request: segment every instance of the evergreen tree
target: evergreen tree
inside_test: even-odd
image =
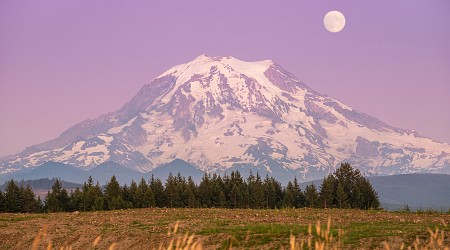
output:
[[[205,172],[200,183],[198,187],[198,199],[202,207],[211,207],[212,205],[212,194],[211,196],[212,190],[212,184],[210,180],[210,176],[206,173]]]
[[[283,206],[287,208],[293,208],[294,206],[294,198],[293,189],[293,185],[291,181],[289,181],[287,185],[284,189],[283,194],[284,192],[283,199]]]
[[[124,186],[122,188],[122,198],[124,202],[124,208],[131,208],[133,207],[131,202],[130,202],[132,198],[131,199],[131,194],[130,189],[125,183]]]
[[[353,168],[347,163],[343,163],[333,174],[336,190],[334,194],[335,199],[337,207],[348,207],[362,209],[367,209],[372,208],[377,209],[380,205],[378,195],[368,180],[361,174],[359,170]],[[339,189],[339,185],[341,186]]]
[[[305,197],[302,191],[301,190],[300,186],[296,177],[294,177],[294,180],[292,188],[293,202],[294,207],[298,208],[306,206],[305,205]]]
[[[280,183],[273,178],[266,175],[266,177],[263,184],[264,189],[265,201],[265,206],[268,208],[278,208],[282,206],[283,197],[283,191]]]
[[[28,213],[33,212],[38,212],[39,208],[39,204],[37,202],[36,196],[33,191],[30,185],[26,185],[28,186],[25,188],[21,187],[21,189],[23,200],[22,212]]]
[[[2,212],[6,212],[6,200],[5,195],[4,193],[0,191],[0,213]]]
[[[169,173],[165,183],[165,195],[167,199],[167,201],[166,206],[171,208],[174,207],[179,207],[180,205],[179,188],[178,190],[177,179],[171,174],[173,173]]]
[[[242,177],[239,171],[233,171],[230,176],[229,183],[231,187],[229,197],[231,208],[243,208],[247,206],[248,202],[248,197],[247,186]]]
[[[380,206],[380,204],[377,192],[375,191],[373,187],[370,183],[366,178],[362,178],[357,182],[357,186],[361,193],[361,197],[359,205],[358,203],[358,208],[363,209],[378,209]]]
[[[230,193],[231,208],[236,208],[240,207],[240,202],[242,198],[242,196],[240,188],[235,184],[234,183]]]
[[[22,194],[19,188],[16,183],[12,180],[7,183],[7,185],[5,191],[5,199],[6,211],[9,212],[20,212],[22,209]]]
[[[83,200],[82,205],[83,211],[99,211],[104,210],[105,203],[104,202],[103,193],[99,183],[98,182],[94,185],[91,175],[88,179],[88,181],[84,183],[82,191],[83,195],[82,194]]]
[[[187,202],[189,208],[193,208],[198,207],[198,202],[196,192],[197,194],[197,187],[191,176],[188,177],[188,178],[186,194]]]
[[[92,176],[89,176],[88,181],[83,184],[82,193],[82,210],[85,211],[90,211],[93,206],[94,206],[95,198],[96,197],[92,197],[91,192],[92,194],[91,190],[94,186]]]
[[[316,188],[313,182],[311,185],[307,185],[305,189],[305,204],[307,207],[314,208],[319,206],[319,196]]]
[[[347,194],[344,189],[340,182],[339,182],[337,187],[336,194],[336,198],[337,204],[339,208],[345,208],[347,207],[347,203],[348,199]]]
[[[155,198],[155,206],[158,207],[164,207],[166,204],[166,199],[165,194],[164,187],[161,180],[159,178],[155,178],[152,174],[152,176],[150,180],[150,188],[152,191]]]
[[[70,200],[71,206],[74,211],[82,211],[84,210],[83,205],[83,193],[78,186],[74,191],[70,193]]]
[[[50,212],[55,212],[68,211],[69,209],[68,205],[70,200],[67,192],[62,186],[61,182],[57,178],[52,186],[52,190],[48,192],[48,194],[46,198],[45,206],[47,211]]]
[[[137,198],[138,202],[138,207],[143,208],[149,207],[153,207],[155,203],[155,201],[153,193],[151,189],[143,177],[141,180],[141,181],[138,186],[138,196]]]
[[[138,206],[138,187],[135,181],[133,179],[130,184],[128,198],[127,203],[128,201],[129,205],[130,203],[132,208],[137,208]]]
[[[188,207],[187,192],[188,189],[187,184],[185,177],[180,174],[182,173],[178,173],[175,179],[176,179],[176,185],[178,193],[178,198],[179,196],[177,207]]]
[[[108,183],[106,184],[105,189],[105,200],[107,209],[110,210],[120,209],[125,207],[123,198],[122,193],[122,189],[115,176],[113,175]]]
[[[330,175],[326,177],[325,176],[320,189],[320,194],[319,194],[321,206],[324,208],[332,208],[334,204],[334,195],[335,185],[335,181],[334,176]]]
[[[248,193],[249,197],[249,206],[252,208],[263,208],[265,205],[265,200],[264,189],[262,181],[260,176],[258,172],[257,172],[256,176],[254,176],[251,171],[250,174],[247,180]]]

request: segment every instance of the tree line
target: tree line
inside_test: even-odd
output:
[[[0,212],[41,212],[96,211],[135,208],[162,207],[177,208],[181,207],[196,208],[200,207],[233,208],[299,208],[303,207],[318,208],[337,208],[378,209],[380,205],[377,194],[368,180],[361,175],[360,171],[353,168],[346,162],[340,166],[335,172],[325,177],[319,189],[312,183],[302,191],[296,177],[284,187],[275,178],[267,176],[263,179],[258,173],[251,174],[245,179],[237,170],[229,175],[205,174],[199,184],[195,183],[191,177],[185,178],[181,174],[175,175],[169,174],[164,183],[159,179],[152,176],[147,182],[143,177],[139,183],[133,181],[128,185],[120,185],[114,175],[103,188],[90,177],[81,187],[69,192],[63,188],[61,182],[57,179],[43,202],[34,193],[30,186],[19,186],[12,180],[8,182],[4,193],[0,191]]]

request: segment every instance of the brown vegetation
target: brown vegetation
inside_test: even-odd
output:
[[[429,249],[442,249],[449,244],[449,231],[450,215],[434,213],[399,213],[371,211],[328,209],[292,209],[270,210],[234,209],[132,209],[101,212],[36,214],[0,214],[0,245],[2,249],[50,249],[93,249],[172,249],[190,247],[209,249],[253,249],[289,249],[300,249],[310,247],[310,249],[345,249],[349,248],[370,249],[396,249],[412,247],[418,249],[430,245]]]

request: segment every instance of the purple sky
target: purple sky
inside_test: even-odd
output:
[[[418,131],[422,135],[450,143],[450,0],[423,1],[397,0],[363,1],[359,0],[337,1],[264,1],[260,0],[212,1],[130,1],[94,1],[88,0],[66,1],[28,1],[0,1],[0,156],[19,152],[28,146],[54,138],[71,126],[86,119],[117,110],[137,93],[140,87],[172,66],[189,61],[204,53],[215,56],[232,56],[247,61],[273,59],[315,89],[394,126]],[[342,32],[330,33],[323,27],[323,17],[329,10],[340,10],[346,17],[346,26]]]

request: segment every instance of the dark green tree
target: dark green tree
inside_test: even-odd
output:
[[[347,201],[348,203],[348,199],[347,194],[344,189],[340,182],[339,181],[336,191],[336,198],[337,204],[339,208],[345,208],[348,206]]]
[[[198,187],[198,200],[201,206],[204,207],[212,207],[212,182],[210,176],[206,173],[205,172],[200,183]]]
[[[14,181],[15,180],[10,180],[7,184],[5,191],[5,199],[6,211],[9,212],[20,212],[22,211],[22,207],[23,197],[19,187]]]
[[[70,201],[73,211],[82,211],[84,210],[83,203],[83,193],[78,186],[75,190],[70,193]]]
[[[305,204],[307,207],[314,208],[319,206],[319,196],[316,188],[313,182],[311,185],[307,185],[305,189]]]
[[[265,197],[263,184],[260,176],[258,172],[257,172],[256,176],[254,176],[251,171],[250,174],[247,180],[247,186],[249,201],[250,205],[249,203],[250,208],[261,208],[265,207]]]
[[[138,200],[138,188],[137,183],[133,180],[132,180],[129,187],[129,191],[128,198],[127,202],[134,208],[138,208],[139,207]]]
[[[66,190],[63,188],[61,183],[59,179],[56,179],[54,184],[52,186],[52,190],[48,192],[45,203],[45,207],[48,212],[56,212],[69,211],[70,198]]]
[[[296,177],[294,177],[293,185],[292,185],[293,203],[294,207],[299,208],[306,206],[305,205],[305,197],[302,191],[301,190],[300,186]]]
[[[161,180],[159,178],[155,178],[152,174],[152,176],[150,180],[150,188],[152,191],[155,198],[155,206],[158,207],[164,207],[166,204],[166,199],[164,189],[164,187]]]
[[[121,209],[125,207],[123,198],[122,193],[122,189],[115,176],[113,175],[108,183],[106,184],[105,189],[105,196],[104,198],[106,203],[106,207],[108,210],[112,210]]]
[[[169,173],[165,183],[165,194],[167,201],[166,206],[171,208],[174,207],[180,207],[180,202],[179,189],[178,185],[177,180],[172,174],[173,173]]]
[[[293,185],[291,181],[290,180],[285,188],[284,187],[283,194],[283,206],[287,208],[293,208],[294,206],[294,198],[293,189]]]
[[[343,163],[333,174],[334,179],[335,183],[335,192],[334,194],[336,206],[344,208],[351,207],[349,208],[366,209],[372,208],[374,209],[378,209],[380,205],[378,195],[368,180],[361,174],[359,170],[352,168],[349,163]],[[338,188],[340,184],[341,188]]]
[[[334,205],[335,180],[333,176],[334,175],[330,175],[326,177],[325,177],[322,183],[319,196],[320,198],[320,203],[323,208],[332,208]]]
[[[26,185],[28,186],[25,188],[23,186],[20,188],[22,193],[23,200],[22,212],[29,213],[34,212],[38,212],[39,210],[39,205],[35,195],[30,185]]]
[[[197,194],[197,186],[193,180],[191,176],[188,177],[186,195],[187,203],[189,208],[194,208],[200,206],[198,205]]]
[[[0,212],[6,212],[6,200],[5,195],[4,193],[0,191]]]
[[[265,177],[263,184],[265,197],[265,207],[268,208],[278,208],[282,207],[283,197],[283,191],[280,183],[273,178],[266,175],[266,179]]]

